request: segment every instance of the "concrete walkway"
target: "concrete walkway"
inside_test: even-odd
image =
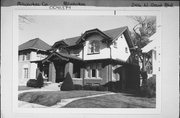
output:
[[[114,93],[104,93],[106,94],[101,94],[88,96],[84,97],[71,98],[67,99],[61,99],[61,102],[57,103],[57,104],[50,107],[45,106],[37,104],[25,102],[23,101],[18,101],[18,106],[22,108],[60,108],[76,100],[85,99],[86,98],[90,98],[102,96],[107,95],[116,94]]]
[[[86,98],[90,98],[102,96],[107,95],[116,94],[114,93],[104,93],[106,94],[101,94],[88,96],[82,97],[73,98],[65,99],[61,99],[61,102],[60,102],[55,105],[51,106],[51,108],[59,108],[64,106],[76,100],[85,99]]]

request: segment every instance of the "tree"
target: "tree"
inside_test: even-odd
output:
[[[130,17],[133,19],[136,21],[137,21],[137,25],[134,26],[132,34],[133,40],[134,43],[136,47],[134,49],[134,53],[139,59],[142,65],[141,68],[141,72],[140,72],[142,79],[142,87],[145,91],[147,87],[147,66],[149,66],[149,64],[152,66],[150,59],[151,58],[151,54],[147,53],[143,53],[142,50],[143,47],[147,45],[150,41],[149,42],[149,37],[153,35],[156,31],[156,17],[150,16],[152,17],[143,16],[145,17],[139,16]]]
[[[23,24],[28,24],[36,22],[35,21],[33,17],[34,16],[23,15],[19,15],[19,20],[18,18],[19,22],[19,29],[23,30],[21,29],[23,29]]]

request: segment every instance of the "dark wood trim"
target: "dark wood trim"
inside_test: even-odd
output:
[[[95,52],[91,53],[87,53],[87,55],[89,55],[100,54],[100,52]]]

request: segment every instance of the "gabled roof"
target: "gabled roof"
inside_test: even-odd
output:
[[[56,58],[57,56],[59,60],[70,61],[82,61],[82,59],[78,57],[71,55],[63,53],[60,53],[55,51],[53,52],[49,55],[49,56],[42,60],[42,63],[48,62],[52,57],[53,59],[55,55]]]
[[[124,31],[128,29],[128,27],[126,26],[118,28],[117,28],[104,31],[103,32],[114,40],[116,38],[120,35],[123,34]]]
[[[79,39],[76,43],[77,44],[78,44],[82,41],[85,41],[86,37],[90,35],[89,34],[91,35],[93,33],[99,34],[106,40],[111,41],[111,38],[108,36],[103,32],[96,28],[95,29],[87,30]]]
[[[152,35],[149,39],[151,42],[147,44],[147,45],[142,48],[142,52],[146,53],[152,50],[155,50],[158,44],[157,35],[156,33]]]
[[[129,31],[127,26],[123,26],[125,27],[121,27],[117,28],[104,31],[102,31],[96,28],[97,29],[92,29],[87,31],[81,36],[80,36],[69,38],[62,40],[59,41],[54,44],[56,44],[62,42],[63,42],[69,46],[72,46],[77,45],[77,43],[81,41],[78,40],[82,40],[80,38],[84,35],[88,34],[90,32],[94,32],[92,31],[98,32],[105,36],[105,38],[106,36],[108,40],[113,41],[119,36],[124,33],[125,35],[126,38],[127,36],[127,42],[129,47],[133,47],[133,44],[130,38]]]
[[[30,40],[24,43],[19,46],[19,51],[30,49],[32,49],[44,51],[48,50],[52,47],[45,42],[38,38],[36,38],[31,40]]]

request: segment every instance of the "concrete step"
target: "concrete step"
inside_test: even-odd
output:
[[[43,87],[44,89],[48,89],[58,91],[60,90],[59,83],[50,83]]]

